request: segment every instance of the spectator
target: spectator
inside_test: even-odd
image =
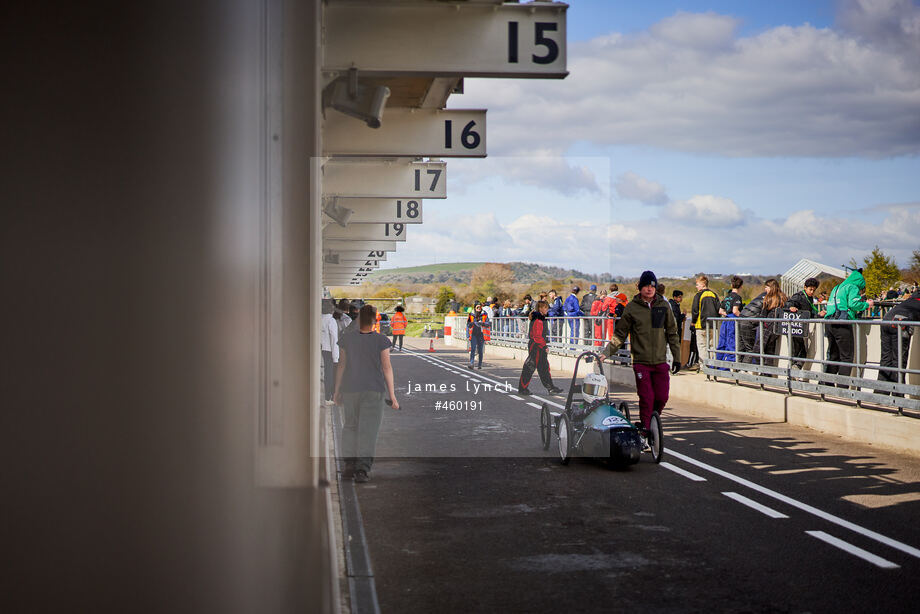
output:
[[[321,347],[323,366],[324,400],[326,404],[332,403],[335,389],[335,377],[334,364],[339,362],[338,333],[338,326],[333,315],[335,304],[330,300],[323,299],[321,305],[322,316]]]
[[[360,298],[350,302],[348,308],[348,316],[351,320],[345,328],[340,336],[359,332],[360,328],[358,320],[358,314],[361,307],[363,307],[363,302],[359,302]]]
[[[351,323],[353,319],[349,314],[351,311],[351,303],[346,299],[344,298],[339,300],[335,310],[341,313],[341,317],[339,318],[340,332]]]
[[[616,321],[622,314],[628,301],[627,297],[624,293],[620,292],[617,284],[611,284],[607,297],[608,305],[607,311],[608,317],[605,334],[608,341],[612,339]]]
[[[723,316],[730,313],[737,317],[740,317],[740,312],[744,305],[743,300],[740,294],[740,290],[743,284],[743,280],[738,276],[733,276],[731,280],[731,290],[723,301],[718,313]]]
[[[789,298],[782,291],[776,279],[769,279],[765,284],[766,293],[763,302],[761,318],[782,319],[785,306]],[[777,355],[781,333],[781,322],[764,322],[762,329],[764,335],[763,354],[768,355]],[[778,360],[774,358],[762,360],[761,364],[774,367],[778,365]]]
[[[680,290],[674,290],[672,293],[672,297],[669,301],[669,304],[675,317],[678,326],[679,334],[683,329],[684,321],[686,316],[680,311],[680,304],[683,298],[683,292]]]
[[[707,322],[709,318],[718,316],[720,303],[718,297],[708,286],[708,276],[701,274],[696,277],[696,285],[697,291],[691,304],[692,319],[696,333],[698,356],[704,361],[709,357],[708,350],[712,347]]]
[[[865,280],[860,269],[851,272],[847,279],[833,289],[828,299],[827,308],[825,319],[831,321],[826,324],[826,334],[828,338],[828,361],[849,363],[853,361],[854,345],[854,330],[852,325],[835,322],[849,321],[857,319],[858,314],[867,308],[874,306],[874,300],[863,301],[860,295],[865,289]],[[826,365],[825,373],[841,375],[847,377],[851,375],[852,367],[837,365]],[[849,384],[837,383],[837,387],[847,387]]]
[[[351,303],[346,299],[341,299],[338,303],[334,315],[338,314],[337,322],[339,337],[344,333],[346,329],[351,323],[352,319],[348,314],[351,309]]]
[[[566,299],[563,306],[563,311],[568,318],[567,321],[569,329],[569,344],[580,344],[580,322],[579,317],[584,315],[577,295],[580,291],[579,286],[573,286],[570,294]]]
[[[528,388],[534,369],[538,372],[541,382],[550,394],[560,393],[562,389],[555,387],[552,380],[547,355],[547,329],[545,320],[549,309],[547,301],[539,300],[535,309],[531,312],[528,336],[528,356],[523,366],[519,382],[518,393],[524,397],[532,394]]]
[[[533,300],[530,294],[526,294],[523,298],[523,304],[520,311],[519,316],[529,317],[532,310],[533,306],[532,304]]]
[[[892,287],[890,287],[884,297],[884,300],[893,300],[899,298],[899,292]]]
[[[561,341],[561,331],[563,322],[562,318],[563,314],[563,302],[554,289],[548,291],[548,300],[549,308],[547,316],[549,319],[550,332],[549,343]]]
[[[915,292],[908,298],[890,309],[882,319],[894,324],[881,326],[881,356],[878,380],[882,381],[904,383],[904,374],[892,369],[897,368],[907,368],[911,338],[914,332],[914,326],[903,326],[899,328],[895,323],[905,321],[920,322],[920,292]],[[900,332],[901,338],[901,355],[898,357],[898,336]],[[876,390],[876,392],[888,395],[888,391]],[[904,396],[900,393],[893,393],[897,396]]]
[[[739,325],[738,339],[736,341],[739,353],[736,358],[739,362],[758,363],[759,359],[743,354],[753,352],[755,348],[755,343],[758,337],[759,325],[757,321],[742,321]],[[741,318],[760,318],[763,310],[763,305],[767,292],[766,286],[764,291],[749,302],[741,311]],[[759,353],[759,344],[757,348],[757,353]]]
[[[500,328],[501,332],[510,332],[511,328],[511,318],[513,314],[512,304],[510,300],[506,299],[503,303],[499,311],[499,313],[502,318]]]
[[[399,404],[396,398],[389,352],[391,344],[387,338],[373,331],[376,315],[375,306],[367,304],[361,308],[358,319],[359,331],[354,334],[348,334],[339,339],[340,355],[339,366],[336,373],[334,401],[344,405],[343,451],[346,459],[345,475],[354,477],[355,482],[367,482],[374,459],[377,438],[383,414],[385,395],[389,396],[393,409],[398,410]]]
[[[596,292],[598,287],[594,284],[591,284],[589,288],[589,292],[582,297],[581,304],[581,311],[585,314],[590,314],[592,309],[593,303],[597,297]],[[588,330],[585,331],[587,337]]]
[[[629,336],[638,396],[642,429],[648,429],[653,411],[661,412],[665,407],[669,394],[669,370],[666,358],[669,348],[675,359],[671,371],[676,374],[681,368],[679,359],[680,351],[676,321],[666,300],[656,293],[657,279],[652,271],[644,271],[637,284],[639,292],[625,309],[623,315],[617,322],[613,338],[601,354],[601,361],[617,352]]]
[[[495,300],[492,296],[489,296],[483,306],[483,310],[488,316],[490,320],[494,320],[496,314],[497,316],[494,304]]]
[[[404,309],[402,305],[397,305],[395,308],[395,312],[390,321],[391,331],[393,338],[392,343],[393,347],[400,351],[402,350],[407,324],[407,319],[404,313]],[[398,349],[397,346],[397,340],[398,342]]]
[[[786,307],[792,313],[799,314],[799,318],[810,319],[824,316],[824,310],[818,311],[813,297],[820,282],[815,278],[807,278],[803,290],[796,293],[789,298]],[[805,358],[807,354],[807,346],[804,334],[800,336],[792,336],[791,356],[795,359]],[[804,360],[793,360],[793,367],[799,369],[804,368]],[[808,326],[803,326],[803,333],[808,330]]]
[[[482,370],[482,365],[484,352],[485,338],[484,329],[491,327],[492,322],[485,311],[482,303],[477,301],[474,306],[473,312],[469,314],[467,322],[467,331],[470,344],[470,356],[468,368],[472,370],[474,367],[474,357],[478,354],[478,369]]]
[[[608,309],[607,294],[606,290],[600,290],[599,294],[593,302],[590,313],[593,316],[598,316],[593,321],[594,345],[601,346],[604,339],[604,329],[606,320],[609,315]]]

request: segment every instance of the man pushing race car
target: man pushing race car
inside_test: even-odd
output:
[[[644,271],[637,285],[639,292],[626,306],[614,329],[613,337],[601,354],[600,361],[611,356],[629,339],[638,396],[642,431],[647,434],[653,412],[661,413],[667,402],[669,394],[669,370],[667,362],[667,350],[669,346],[674,359],[671,373],[676,373],[681,369],[679,336],[676,320],[668,302],[657,291],[657,278],[652,271]]]

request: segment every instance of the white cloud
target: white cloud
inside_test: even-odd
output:
[[[627,172],[620,175],[617,179],[614,185],[617,193],[621,198],[633,200],[637,200],[645,204],[658,206],[666,204],[669,199],[665,187],[657,182],[651,181],[632,172]]]
[[[612,145],[647,145],[666,149],[734,156],[845,156],[888,157],[920,153],[920,8],[906,0],[858,0],[843,5],[839,29],[818,29],[809,25],[776,27],[753,36],[737,37],[735,20],[721,15],[679,13],[636,35],[607,35],[569,48],[569,77],[561,81],[466,80],[467,95],[451,98],[452,106],[488,106],[490,110],[490,146],[494,151],[548,148],[563,149],[578,141]]]
[[[733,200],[727,198],[709,195],[701,195],[685,200],[673,201],[667,205],[665,212],[667,216],[679,221],[695,225],[718,228],[728,228],[741,225],[745,220],[745,214]]]
[[[890,205],[873,217],[847,219],[822,215],[812,210],[800,210],[783,219],[768,219],[744,213],[742,222],[722,233],[710,229],[718,226],[699,217],[738,215],[740,210],[730,199],[711,196],[697,196],[675,204],[691,219],[675,217],[664,207],[656,218],[601,225],[527,214],[501,225],[493,215],[451,217],[426,224],[411,235],[412,250],[398,252],[389,259],[387,266],[405,266],[435,262],[481,261],[522,261],[569,267],[588,272],[633,276],[648,268],[661,275],[689,275],[701,270],[724,273],[747,272],[778,275],[803,257],[838,266],[868,254],[876,244],[904,266],[913,250],[920,247],[920,207],[912,205]]]
[[[503,156],[494,156],[484,160],[472,160],[467,164],[455,160],[450,167],[452,193],[461,194],[477,182],[500,177],[505,184],[531,186],[551,190],[565,196],[572,196],[580,194],[604,194],[605,192],[594,171],[577,159],[555,154],[549,150],[529,151],[529,155]]]

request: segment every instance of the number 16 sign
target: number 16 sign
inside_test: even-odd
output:
[[[377,129],[370,129],[365,124],[332,110],[327,111],[324,126],[324,155],[335,156],[486,157],[486,110],[455,110],[387,108],[384,114],[381,127]]]

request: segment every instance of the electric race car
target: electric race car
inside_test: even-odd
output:
[[[580,362],[599,364],[598,355],[588,350],[578,356],[563,412],[551,412],[546,402],[542,405],[540,424],[541,439],[544,451],[549,449],[554,433],[556,437],[561,463],[567,465],[572,456],[606,459],[611,467],[621,467],[638,463],[641,451],[649,452],[654,463],[660,462],[664,449],[662,428],[659,413],[653,412],[649,429],[642,428],[640,423],[632,424],[628,404],[624,401],[615,407],[610,398],[606,377],[601,373],[587,373],[580,384],[576,384]]]

